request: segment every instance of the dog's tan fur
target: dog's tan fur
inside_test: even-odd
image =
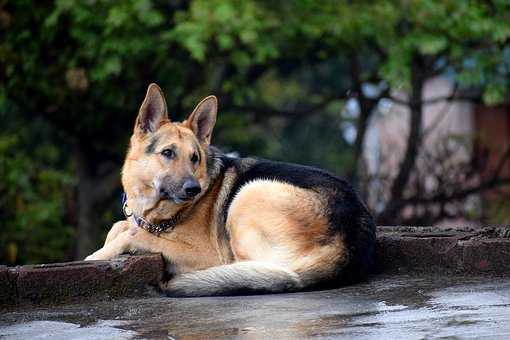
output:
[[[324,272],[331,271],[335,268],[328,268],[328,264],[335,267],[345,254],[341,240],[331,243],[325,241],[329,238],[328,231],[328,223],[324,209],[325,205],[319,194],[281,182],[268,180],[257,180],[246,185],[234,199],[230,208],[227,220],[227,228],[230,232],[231,238],[231,248],[237,261],[258,260],[277,263],[298,273],[302,273],[319,264]]]
[[[276,180],[256,180],[244,185],[234,197],[227,211],[226,222],[221,215],[237,175],[235,171],[231,169],[211,180],[215,176],[207,171],[207,150],[216,117],[217,102],[215,97],[208,97],[201,102],[186,121],[179,123],[171,122],[167,115],[163,94],[157,85],[152,84],[149,88],[137,119],[122,173],[122,183],[127,196],[129,209],[153,223],[167,219],[180,212],[185,216],[173,231],[158,236],[136,227],[132,220],[117,222],[110,231],[103,246],[86,260],[107,260],[126,252],[152,252],[161,253],[177,276],[219,266],[227,269],[230,264],[241,263],[240,270],[253,270],[260,274],[268,272],[280,274],[297,283],[293,288],[301,288],[313,281],[333,278],[337,269],[349,260],[343,235],[339,233],[333,234],[329,231],[328,206],[320,191],[306,189]],[[181,177],[191,173],[203,189],[199,195],[189,202],[177,204],[171,200],[161,200],[156,191],[157,185],[163,176]],[[160,151],[171,146],[176,151],[177,157],[169,161],[160,155]],[[190,161],[190,157],[198,149],[200,161],[196,164]],[[173,284],[171,280],[164,288],[171,289]],[[151,143],[157,144],[150,153]]]

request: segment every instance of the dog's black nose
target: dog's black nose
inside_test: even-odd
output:
[[[193,197],[197,195],[201,192],[201,187],[199,183],[194,179],[189,179],[191,180],[186,180],[183,185],[183,189],[187,197]]]

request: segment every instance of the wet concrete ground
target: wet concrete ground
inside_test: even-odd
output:
[[[121,300],[46,308],[0,312],[0,339],[115,339],[148,338],[160,339],[213,338],[250,338],[298,339],[311,337],[328,338],[387,339],[469,338],[510,339],[510,279],[492,278],[440,277],[378,276],[368,283],[327,291],[261,296],[177,299],[160,297]]]

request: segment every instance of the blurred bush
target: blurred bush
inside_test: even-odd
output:
[[[30,131],[24,130],[14,134],[0,134],[0,172],[2,176],[0,183],[0,217],[1,221],[0,246],[2,250],[1,262],[11,264],[20,263],[57,261],[72,258],[73,236],[73,228],[69,225],[67,216],[69,205],[73,201],[74,179],[70,171],[60,165],[58,161],[60,151],[56,146],[39,139],[34,140],[26,135]]]

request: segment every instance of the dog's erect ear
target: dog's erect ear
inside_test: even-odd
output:
[[[144,134],[154,132],[165,122],[169,121],[167,110],[166,102],[162,91],[158,85],[151,83],[149,86],[144,100],[140,108],[138,116],[136,120],[135,128],[135,132],[140,132]]]
[[[199,103],[186,121],[186,125],[194,132],[198,139],[201,144],[209,144],[211,139],[212,131],[216,121],[218,103],[216,96],[208,96]]]

